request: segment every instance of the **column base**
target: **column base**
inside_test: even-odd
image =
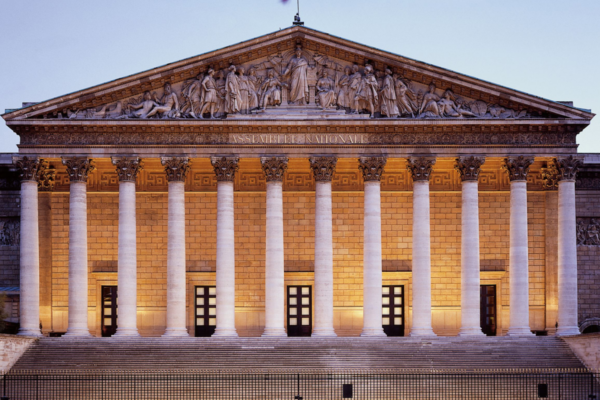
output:
[[[561,327],[559,326],[556,330],[556,336],[565,336],[578,335],[580,334],[580,330],[577,326],[565,327]]]
[[[261,337],[287,337],[287,334],[284,328],[265,328],[264,332],[262,333]]]
[[[189,334],[186,328],[167,328],[165,332],[161,337],[189,337]]]
[[[24,328],[20,328],[17,334],[17,335],[22,336],[30,336],[39,337],[43,336],[43,335],[39,329],[32,329]]]
[[[409,336],[412,337],[436,337],[437,335],[433,332],[432,328],[412,328],[410,333]]]
[[[463,327],[465,328],[461,328],[458,334],[458,336],[485,336],[480,327]]]
[[[507,336],[520,337],[530,337],[535,336],[535,334],[531,332],[530,328],[528,327],[510,327],[507,333]]]
[[[314,328],[311,337],[337,337],[337,335],[334,330],[333,328]]]
[[[210,337],[239,337],[235,328],[219,328],[217,327],[214,334]]]
[[[92,337],[92,335],[90,334],[88,329],[82,328],[77,328],[69,329],[68,327],[67,332],[61,337]]]
[[[119,328],[118,326],[116,333],[111,337],[140,337],[140,335],[137,329],[138,328]]]
[[[387,337],[387,336],[383,330],[383,328],[364,328],[360,336],[363,337]]]

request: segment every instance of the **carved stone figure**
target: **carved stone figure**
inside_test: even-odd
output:
[[[559,171],[557,165],[556,160],[552,161],[548,162],[547,168],[542,168],[541,172],[542,176],[542,185],[544,190],[558,190]]]
[[[242,96],[239,79],[236,73],[236,68],[233,64],[229,68],[229,72],[227,76],[226,83],[226,113],[235,113],[240,112],[242,104],[241,96]]]
[[[452,91],[448,89],[444,93],[441,99],[437,103],[440,117],[476,117],[476,115],[471,112],[460,107],[455,103],[455,97]]]
[[[20,221],[15,218],[0,218],[0,246],[16,246],[20,245]]]
[[[519,112],[511,109],[508,109],[498,105],[493,105],[488,107],[489,112],[493,118],[520,118],[526,116],[527,112],[523,110]]]
[[[241,66],[237,68],[238,74],[238,78],[240,95],[239,99],[240,113],[244,114],[248,114],[250,107],[249,103],[250,97],[250,92],[249,88],[248,77],[244,75],[245,71],[244,67]]]
[[[335,87],[335,83],[329,76],[328,71],[324,68],[322,77],[317,81],[316,89],[321,108],[325,109],[334,107],[336,103]]]
[[[349,92],[349,88],[351,68],[347,66],[344,69],[344,74],[340,79],[338,83],[338,87],[339,89],[337,97],[337,103],[339,107],[350,108],[353,102],[348,98]]]
[[[587,231],[586,226],[583,220],[579,220],[577,223],[576,229],[577,241],[577,245],[585,245],[587,237]]]
[[[392,71],[388,68],[386,68],[380,94],[381,114],[391,118],[395,118],[398,117],[399,113],[397,102],[394,80],[392,76]]]
[[[264,109],[269,105],[272,106],[279,106],[282,100],[281,91],[281,86],[287,86],[287,84],[280,82],[278,78],[275,75],[274,71],[271,68],[268,73],[268,77],[263,83],[261,87],[260,107]]]
[[[256,75],[256,68],[250,68],[246,79],[249,95],[249,110],[255,109],[259,107],[259,98],[258,93],[261,85],[261,81]]]
[[[395,85],[396,97],[400,115],[406,115],[410,114],[413,119],[414,115],[417,110],[416,102],[417,98],[414,92],[410,88],[407,82],[406,82],[397,75],[395,75]]]
[[[136,110],[131,112],[123,117],[136,118],[147,118],[149,113],[155,107],[159,105],[156,102],[152,100],[152,95],[147,90],[143,95],[143,100],[136,104],[129,104],[126,108]]]
[[[154,100],[157,104],[147,115],[148,119],[149,118],[159,113],[162,115],[162,118],[175,118],[180,117],[178,96],[172,91],[171,83],[166,83],[164,86],[164,93],[161,99],[154,98]]]
[[[295,54],[291,59],[283,73],[283,77],[291,75],[289,86],[290,86],[289,101],[291,104],[298,105],[308,104],[309,100],[309,93],[307,71],[309,67],[309,63],[302,55],[302,50],[301,46],[297,46],[296,49]]]
[[[438,102],[442,98],[435,93],[436,87],[434,83],[429,84],[429,90],[423,97],[419,111],[419,117],[440,117],[440,111],[438,106]]]
[[[218,99],[216,111],[215,116],[221,118],[219,117],[224,117],[227,110],[226,94],[227,92],[226,87],[225,70],[220,70],[217,74],[216,72],[217,79],[215,80],[217,93],[218,95]]]
[[[208,71],[201,84],[201,96],[202,106],[197,116],[199,118],[203,118],[203,114],[210,111],[210,118],[213,119],[215,118],[215,112],[218,106],[219,98],[217,91],[217,85],[213,77],[215,72],[211,67]]]
[[[375,113],[375,107],[378,101],[378,86],[377,81],[373,73],[373,68],[371,65],[367,65],[364,70],[365,75],[361,80],[358,89],[354,98],[354,104],[355,108],[354,113],[358,113],[362,109],[368,107],[371,117],[374,117]]]
[[[183,114],[187,113],[194,118],[201,118],[202,100],[202,83],[204,79],[203,73],[197,76],[197,79],[193,80],[182,92],[183,97],[186,99],[186,104],[181,106],[181,113]]]
[[[348,107],[354,107],[354,99],[361,83],[362,76],[359,70],[359,66],[357,64],[353,64],[352,69],[352,74],[349,78],[348,91],[347,97]]]
[[[587,233],[586,244],[589,245],[600,245],[600,227],[596,219],[592,218],[587,228]]]

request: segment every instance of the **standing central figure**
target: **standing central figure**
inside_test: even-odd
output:
[[[283,73],[283,77],[291,74],[289,99],[289,103],[295,105],[303,105],[309,103],[309,92],[307,74],[307,70],[309,67],[308,61],[302,55],[302,50],[301,46],[297,46],[295,56],[292,57]]]

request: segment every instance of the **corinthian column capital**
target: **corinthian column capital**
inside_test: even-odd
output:
[[[534,159],[533,157],[520,156],[516,157],[508,157],[504,159],[504,165],[501,167],[508,172],[510,181],[526,181],[529,170],[530,165],[533,163]]]
[[[337,162],[337,158],[332,156],[327,156],[325,157],[311,157],[309,160],[311,169],[313,173],[316,182],[331,182],[336,166]]]
[[[359,161],[359,169],[363,176],[364,182],[371,181],[380,181],[382,176],[384,172],[384,166],[386,165],[387,159],[386,157],[360,157],[358,161]]]
[[[261,165],[266,178],[267,182],[274,181],[282,182],[285,172],[287,169],[288,161],[288,157],[261,157]]]
[[[558,177],[558,181],[575,181],[577,173],[581,164],[581,160],[574,158],[572,155],[566,158],[561,158],[555,161],[558,167],[559,173]]]
[[[485,161],[485,157],[478,157],[470,156],[468,157],[460,157],[456,159],[455,169],[460,172],[461,181],[478,181],[479,174],[481,170],[481,166]]]
[[[188,157],[161,157],[161,163],[165,168],[165,172],[167,176],[167,180],[170,182],[184,182],[187,174],[190,170],[189,159]]]
[[[232,157],[221,156],[217,157],[212,157],[211,160],[216,176],[218,182],[225,181],[230,182],[234,181],[235,174],[239,169],[239,157]]]
[[[13,157],[13,164],[18,168],[19,177],[21,181],[39,181],[39,175],[45,168],[47,163],[37,157],[31,157],[25,156],[23,157]]]
[[[429,181],[433,169],[433,165],[435,165],[436,161],[435,157],[415,157],[407,160],[407,170],[411,173],[413,181]]]
[[[93,164],[93,160],[86,157],[81,157],[67,158],[63,157],[62,162],[67,168],[67,173],[71,182],[82,182],[87,183],[88,175],[96,168]]]
[[[138,174],[143,168],[143,163],[139,157],[112,157],[112,162],[116,167],[116,171],[118,175],[120,182],[135,182]]]

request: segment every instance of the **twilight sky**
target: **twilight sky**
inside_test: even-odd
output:
[[[600,112],[600,0],[369,0],[300,0],[300,14],[307,27],[552,100],[573,101],[575,106]],[[107,0],[101,1],[49,0],[0,0],[0,113],[9,108],[19,108],[22,102],[39,102],[253,38],[290,26],[296,11],[296,1],[266,0],[222,0],[218,1],[186,0]],[[579,152],[600,152],[600,115],[578,138]],[[16,152],[19,139],[0,119],[0,152]]]

